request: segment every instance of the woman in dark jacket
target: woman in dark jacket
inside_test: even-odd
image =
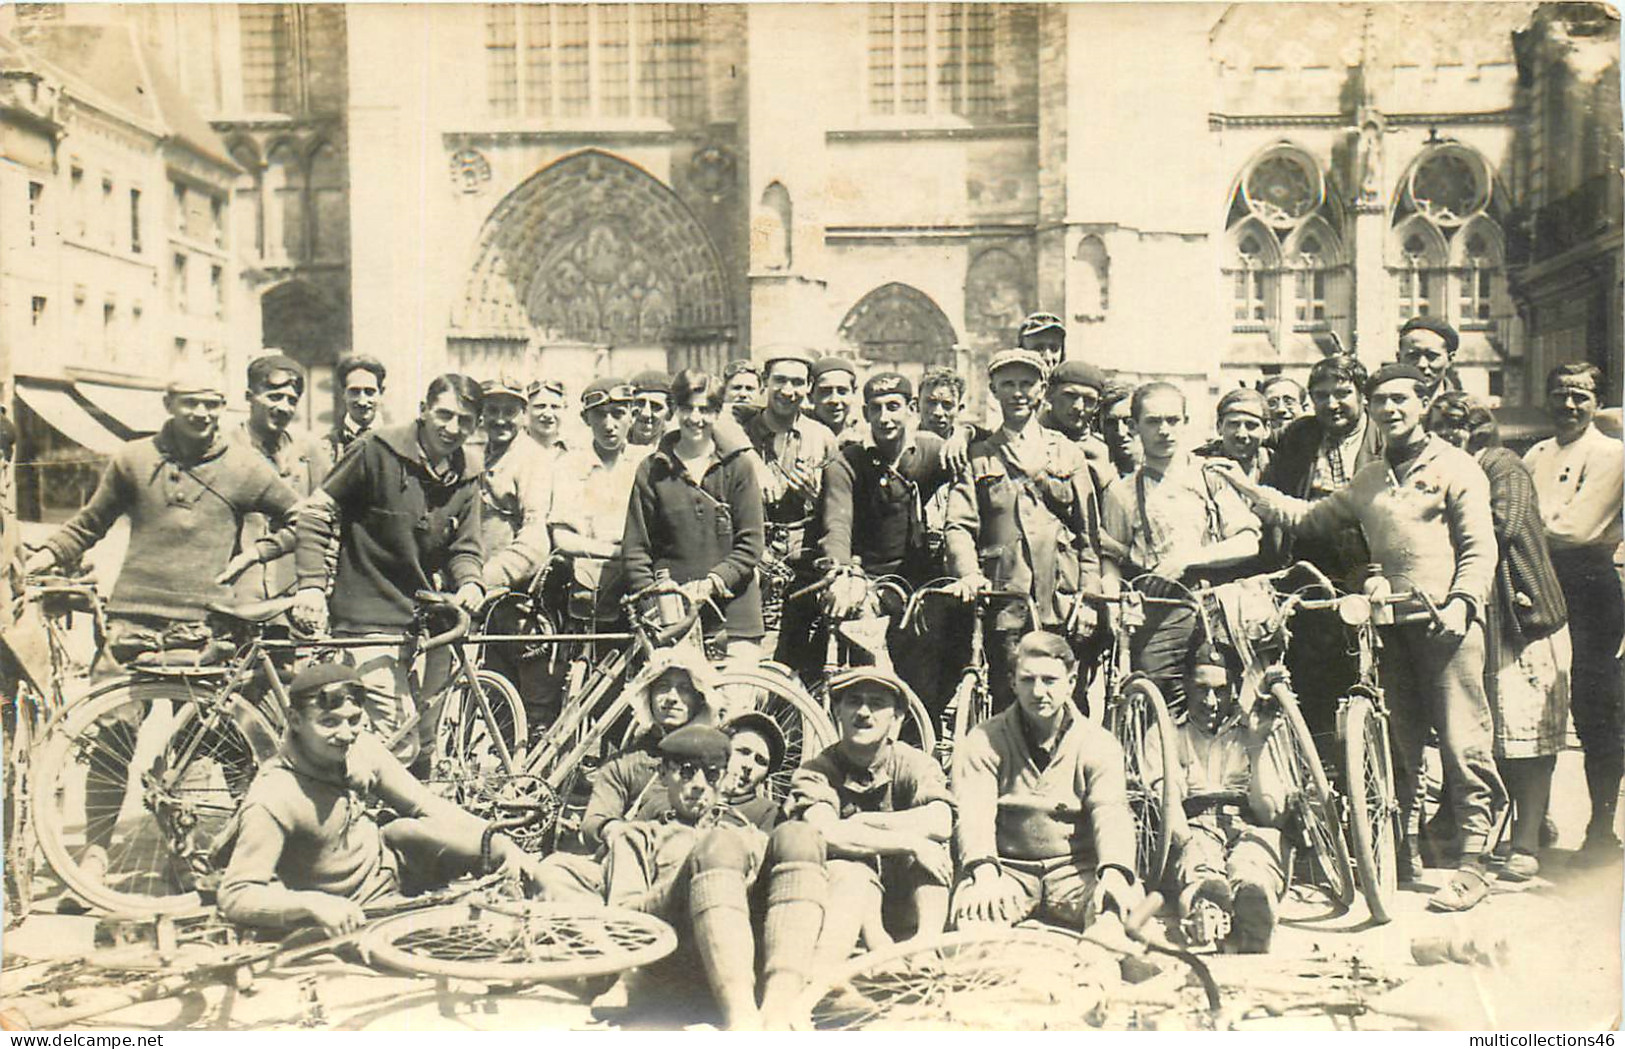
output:
[[[746,660],[758,653],[764,630],[756,569],[763,550],[763,509],[757,477],[747,460],[749,445],[729,450],[720,449],[713,431],[722,403],[723,385],[708,373],[684,369],[673,379],[671,397],[676,427],[639,466],[629,506],[622,548],[629,588],[634,592],[653,583],[657,570],[666,569],[692,600],[721,612],[720,622],[712,611],[704,619],[707,634],[723,640],[729,660]]]
[[[1539,872],[1540,827],[1545,817],[1556,757],[1565,743],[1569,702],[1570,645],[1565,601],[1550,558],[1532,477],[1517,455],[1502,447],[1493,413],[1466,394],[1453,391],[1440,393],[1429,408],[1428,430],[1474,455],[1490,480],[1492,513],[1499,551],[1494,592],[1485,607],[1485,681],[1495,725],[1495,757],[1514,804],[1511,854],[1501,875],[1509,880],[1524,881]]]

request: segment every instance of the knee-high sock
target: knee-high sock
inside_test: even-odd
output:
[[[828,878],[823,864],[809,861],[781,861],[773,866],[770,873],[764,935],[764,976],[762,1012],[765,1020],[776,1028],[788,1023],[787,1009],[806,983],[824,917],[828,892]]]
[[[750,921],[746,882],[742,871],[729,868],[703,870],[693,875],[689,893],[689,908],[698,950],[725,1023],[731,1029],[755,1027],[759,1022],[755,996],[755,946]]]

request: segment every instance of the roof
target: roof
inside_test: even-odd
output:
[[[137,42],[132,29],[128,25],[40,23],[18,29],[17,40],[32,59],[47,65],[75,91],[86,99],[184,146],[205,158],[231,168],[236,168],[222,139],[191,106],[176,86],[158,71],[157,64]]]

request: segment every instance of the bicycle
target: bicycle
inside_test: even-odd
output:
[[[88,677],[103,649],[106,635],[105,612],[93,576],[23,576],[10,628],[0,644],[15,692],[4,713],[4,781],[7,787],[4,832],[4,898],[5,928],[12,928],[26,917],[32,905],[37,836],[31,810],[29,772],[35,745],[52,721],[68,704],[69,679]],[[76,611],[91,616],[93,652],[88,660],[80,661],[73,656],[69,636]]]
[[[895,675],[883,625],[894,616],[905,613],[910,597],[906,580],[893,574],[872,578],[858,573],[865,583],[866,595],[859,612],[847,620],[861,622],[876,635],[863,644],[844,634],[827,607],[821,612],[828,626],[825,659],[821,675],[809,691],[834,723],[834,711],[826,684],[833,675],[854,665],[854,659],[860,651],[871,659],[874,665]],[[918,695],[904,682],[905,707],[897,735],[929,755],[936,752],[938,739],[933,720]],[[786,595],[786,603],[813,598],[828,592],[836,580],[832,577],[827,577]],[[775,662],[766,664],[790,677],[795,674],[790,668]]]
[[[420,654],[453,645],[455,669],[435,691],[386,738],[391,749],[416,731],[422,720],[473,705],[481,711],[488,744],[501,768],[517,772],[511,746],[514,719],[498,716],[497,709],[520,711],[519,696],[501,676],[473,668],[460,643],[467,635],[470,620],[443,595],[420,593],[419,630],[435,615],[453,614],[454,623],[442,633],[309,639],[284,638],[272,623],[293,604],[290,597],[237,606],[217,604],[209,609],[217,650],[230,653],[222,663],[200,666],[132,665],[125,676],[104,685],[62,711],[41,740],[31,778],[32,810],[43,858],[69,891],[89,905],[111,913],[179,912],[196,906],[215,871],[209,853],[249,787],[258,766],[277,751],[290,705],[282,679],[297,654],[413,642]],[[457,755],[436,755],[439,779],[463,805],[473,805],[508,783],[483,784],[479,770],[457,764]],[[456,722],[436,728],[436,750],[446,746]]]

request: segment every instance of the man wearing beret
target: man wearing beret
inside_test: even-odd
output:
[[[1459,335],[1453,327],[1442,319],[1426,315],[1411,318],[1400,328],[1398,362],[1413,366],[1422,373],[1426,387],[1426,397],[1430,400],[1441,391],[1461,391],[1461,382],[1452,365],[1459,345]]]
[[[790,1009],[809,976],[812,954],[824,917],[827,892],[823,843],[816,830],[801,820],[782,824],[767,836],[736,810],[718,803],[717,789],[726,774],[732,749],[728,735],[712,726],[688,725],[661,739],[659,782],[664,786],[670,809],[656,819],[634,821],[619,832],[596,868],[543,861],[541,881],[545,898],[563,900],[585,897],[659,916],[678,929],[679,948],[672,956],[623,981],[629,1002],[652,998],[662,1004],[685,1001],[702,977],[728,1030],[786,1029],[793,1018]],[[761,980],[757,980],[756,943],[762,942]]]
[[[1094,422],[1101,403],[1102,392],[1106,385],[1105,373],[1097,367],[1082,360],[1067,360],[1056,366],[1048,375],[1045,407],[1039,419],[1041,425],[1061,433],[1078,445],[1091,465],[1097,486],[1102,492],[1117,475],[1110,468],[1110,453],[1106,444],[1094,431]]]
[[[1430,728],[1437,733],[1463,861],[1454,878],[1429,901],[1432,909],[1462,912],[1486,897],[1490,830],[1507,797],[1494,763],[1490,710],[1483,683],[1485,651],[1481,610],[1493,584],[1498,548],[1492,522],[1488,479],[1472,456],[1427,433],[1423,425],[1430,379],[1417,367],[1396,363],[1380,369],[1367,383],[1367,408],[1386,438],[1383,458],[1359,471],[1345,488],[1312,504],[1263,487],[1232,467],[1220,472],[1240,493],[1298,535],[1312,535],[1358,523],[1365,535],[1374,561],[1393,592],[1425,594],[1427,601],[1397,608],[1397,625],[1384,628],[1381,668],[1391,716],[1397,793],[1406,831],[1399,864],[1401,879],[1414,880],[1420,865],[1415,837],[1420,825],[1419,784],[1423,746]]]
[[[416,780],[369,730],[363,682],[353,666],[320,662],[298,673],[289,686],[288,724],[280,751],[259,770],[235,818],[232,837],[216,849],[230,852],[218,892],[220,911],[229,920],[242,924],[281,928],[312,921],[332,936],[354,931],[366,921],[363,908],[442,886],[458,875],[508,869],[530,881],[540,879],[539,864],[505,836]],[[380,803],[397,817],[381,828],[370,812]]]
[[[983,590],[1015,590],[1032,600],[995,600],[988,609],[987,638],[988,671],[996,709],[1005,709],[1012,699],[1011,674],[1015,644],[1029,629],[1051,629],[1065,635],[1083,653],[1097,628],[1096,610],[1077,595],[1099,592],[1098,497],[1085,455],[1070,441],[1038,424],[1037,413],[1044,395],[1044,365],[1037,353],[1017,349],[995,354],[988,364],[989,381],[1002,413],[1001,430],[971,445],[969,469],[959,474],[950,490],[946,537],[951,574],[959,578],[955,588],[963,602],[973,602]]]
[[[812,370],[809,415],[824,424],[842,445],[861,438],[861,427],[852,409],[857,383],[856,365],[850,360],[833,356],[825,356],[816,361]]]
[[[848,618],[859,610],[868,592],[863,576],[899,575],[916,588],[940,574],[926,534],[925,507],[953,478],[943,459],[941,437],[917,430],[912,385],[906,377],[896,372],[882,372],[870,377],[863,386],[864,417],[869,426],[862,439],[845,445],[824,472],[821,549],[830,566],[829,609],[836,619]],[[896,667],[913,689],[930,703],[944,698],[938,686],[942,655],[917,635],[909,637],[895,621],[887,630],[887,644]]]
[[[1243,387],[1229,391],[1220,399],[1216,413],[1218,438],[1196,449],[1196,455],[1206,458],[1221,457],[1236,463],[1254,480],[1261,478],[1270,461],[1270,450],[1264,445],[1268,435],[1268,410],[1264,395],[1250,388]]]
[[[636,448],[655,445],[664,432],[670,416],[671,377],[663,371],[651,369],[635,374],[630,382],[633,388],[632,424],[627,442]]]
[[[128,442],[110,459],[89,502],[26,558],[25,570],[31,575],[73,565],[121,519],[129,520],[129,537],[108,605],[107,649],[121,663],[148,653],[202,648],[210,637],[203,620],[210,602],[233,600],[228,584],[253,564],[271,561],[293,550],[293,531],[285,526],[299,498],[268,460],[245,444],[226,440],[218,425],[225,403],[222,384],[212,371],[201,365],[183,370],[170,381],[163,403],[171,416],[155,435]],[[133,753],[137,724],[85,745],[104,749],[104,757],[90,761],[85,792],[86,848],[79,861],[82,872],[91,879],[103,875],[129,779],[123,756]],[[269,523],[268,533],[244,549],[240,543],[246,517],[259,513]]]
[[[785,816],[801,819],[818,829],[825,840],[831,897],[842,905],[826,915],[814,965],[821,969],[846,960],[862,932],[869,951],[891,942],[882,919],[885,912],[899,914],[899,926],[923,937],[941,931],[945,924],[953,868],[948,845],[953,823],[953,800],[941,768],[931,756],[895,739],[908,701],[907,686],[895,676],[875,668],[859,667],[837,674],[829,680],[830,702],[841,738],[794,773]]]

